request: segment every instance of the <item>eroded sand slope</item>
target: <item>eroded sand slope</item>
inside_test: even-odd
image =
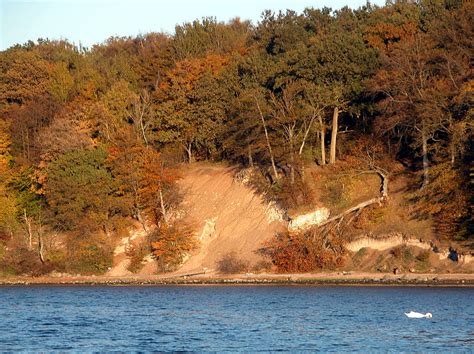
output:
[[[190,167],[179,184],[185,193],[183,207],[187,212],[188,218],[194,225],[200,242],[200,246],[178,272],[187,273],[198,272],[206,268],[210,271],[215,270],[219,261],[227,254],[235,252],[239,258],[247,262],[251,265],[255,265],[263,259],[258,252],[264,242],[286,226],[277,210],[248,187],[233,180],[233,168],[213,165],[196,165]]]

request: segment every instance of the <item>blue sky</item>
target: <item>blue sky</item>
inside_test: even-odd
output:
[[[29,40],[35,40],[39,38],[60,39],[67,39],[75,43],[89,47],[93,44],[101,42],[111,36],[133,36],[153,31],[173,33],[175,25],[209,16],[215,17],[220,21],[226,21],[233,18],[249,19],[257,23],[263,10],[270,9],[275,11],[289,9],[300,12],[307,7],[320,8],[326,6],[336,9],[346,5],[355,8],[365,4],[366,0],[232,0],[72,0],[0,0],[0,51],[18,43],[24,43]],[[385,0],[374,0],[370,2],[382,6]]]

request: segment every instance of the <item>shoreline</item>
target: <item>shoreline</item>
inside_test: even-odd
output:
[[[397,275],[386,273],[340,272],[332,273],[279,274],[266,273],[262,274],[204,274],[194,275],[178,274],[146,276],[124,276],[120,277],[104,276],[72,276],[50,277],[37,277],[21,276],[0,278],[0,286],[40,286],[44,285],[57,286],[131,286],[204,285],[299,285],[330,286],[405,286],[410,287],[414,286],[427,287],[474,287],[474,274],[468,273],[452,274],[448,273],[440,274],[429,273],[425,274],[416,274],[410,273]]]

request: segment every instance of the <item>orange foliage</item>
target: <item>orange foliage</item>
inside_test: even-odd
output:
[[[158,229],[150,238],[157,240],[151,243],[153,254],[157,260],[162,271],[170,271],[175,269],[183,262],[185,257],[197,246],[197,242],[194,236],[191,228],[187,225],[177,226],[169,226],[163,223]]]
[[[308,272],[323,269],[333,269],[343,264],[344,249],[339,241],[335,240],[328,243],[324,237],[312,237],[308,234],[292,233],[284,233],[277,235],[267,243],[264,253],[269,256],[279,272],[289,273],[298,272]]]
[[[116,145],[109,147],[108,152],[108,160],[112,167],[114,176],[119,182],[119,191],[125,195],[130,195],[133,202],[133,208],[137,211],[144,209],[148,209],[152,210],[156,217],[156,221],[160,220],[161,206],[161,198],[173,185],[180,177],[177,170],[167,167],[161,157],[160,153],[150,146],[145,146],[135,135],[130,129],[124,129],[118,132],[119,137]]]
[[[216,76],[223,70],[230,60],[230,56],[211,54],[201,58],[187,59],[177,62],[175,68],[168,73],[168,80],[163,82],[159,87],[165,91],[166,91],[175,85],[178,87],[184,88],[191,91],[195,82],[205,73],[209,73],[213,76]]]
[[[365,32],[365,38],[370,45],[382,51],[382,52],[386,52],[390,50],[394,44],[404,40],[408,37],[413,35],[417,30],[416,23],[408,22],[402,25],[396,25],[389,23],[385,22],[381,22],[367,28]]]

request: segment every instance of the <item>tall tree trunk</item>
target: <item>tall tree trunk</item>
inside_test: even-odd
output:
[[[339,107],[335,107],[333,112],[332,125],[331,137],[330,154],[330,159],[329,164],[334,164],[336,160],[336,145],[337,141],[338,125]]]
[[[135,182],[134,184],[133,182],[134,202],[134,208],[136,217],[142,226],[143,230],[148,233],[147,229],[146,224],[141,212],[141,206],[140,199],[138,191],[139,187],[137,182]]]
[[[42,234],[40,230],[38,233],[38,252],[40,260],[43,263],[45,263],[44,252],[44,247],[42,238]]]
[[[290,179],[291,185],[293,185],[295,181],[295,156],[294,148],[293,137],[291,137],[290,140]]]
[[[312,124],[316,116],[316,114],[314,114],[311,119],[309,123],[307,128],[306,128],[302,143],[301,144],[299,150],[299,155],[301,155],[303,151],[303,149],[305,145],[305,143],[311,129]]]
[[[321,136],[320,138],[321,144],[321,165],[325,165],[326,164],[326,160],[325,141],[325,127],[323,124],[322,118],[320,114],[319,119],[319,120],[321,128],[320,132]]]
[[[27,140],[27,159],[30,160],[30,145],[29,132],[27,128],[26,132]]]
[[[136,208],[135,206],[137,218],[140,223],[141,224],[144,231],[147,232],[148,232],[147,229],[146,224],[139,207],[137,206]]]
[[[185,145],[185,149],[187,153],[188,157],[188,163],[190,163],[194,162],[194,159],[192,153],[192,143],[188,143],[190,144]]]
[[[143,117],[141,117],[140,122],[140,126],[142,134],[145,144],[145,146],[148,146],[148,141],[146,136],[145,127],[143,121]]]
[[[452,116],[450,113],[449,118],[450,123],[449,121],[450,140],[450,144],[449,148],[450,148],[451,161],[451,165],[453,165],[455,164],[456,156],[456,145],[453,139],[454,132],[452,131],[454,130],[453,127]]]
[[[252,146],[248,145],[248,161],[249,167],[253,168],[254,164],[253,166],[253,159],[251,147]]]
[[[163,197],[162,191],[161,189],[159,190],[160,202],[161,211],[165,224],[168,225],[168,216],[165,205]]]
[[[31,250],[32,248],[32,237],[33,237],[32,233],[31,220],[27,215],[26,209],[24,209],[24,217],[25,223],[27,227],[28,237],[28,249]]]
[[[428,185],[429,181],[429,168],[428,151],[427,140],[428,140],[426,132],[425,124],[423,121],[421,135],[422,133],[422,147],[423,169],[423,183],[421,188],[423,189]]]
[[[259,113],[262,123],[264,130],[267,145],[271,160],[272,167],[274,174],[275,180],[279,180],[279,175],[277,171],[276,166],[274,159],[274,157],[271,146],[268,133],[266,126],[265,120],[262,112],[260,106],[256,97],[254,97]]]

